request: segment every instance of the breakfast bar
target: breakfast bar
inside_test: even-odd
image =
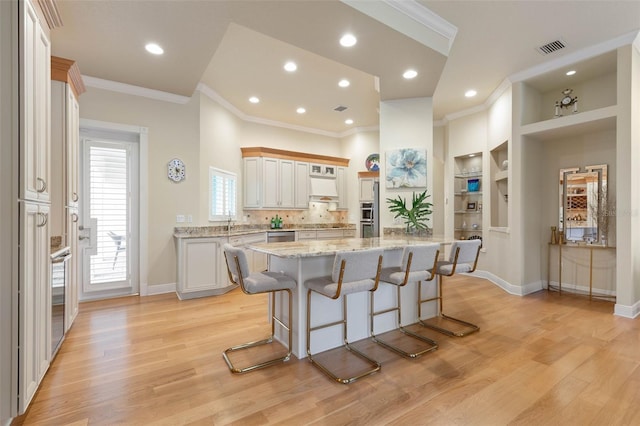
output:
[[[251,244],[247,248],[268,255],[268,270],[282,272],[297,280],[297,286],[292,292],[293,302],[292,325],[292,352],[297,358],[306,357],[306,289],[304,284],[307,279],[331,275],[335,254],[340,251],[356,251],[377,248],[384,249],[383,267],[400,264],[403,249],[407,246],[436,242],[444,246],[448,242],[443,238],[434,237],[416,238],[393,238],[357,238],[316,241],[305,241]],[[350,295],[348,299],[349,319],[349,341],[357,341],[369,337],[369,294],[365,292]],[[341,300],[333,300],[313,294],[314,313],[311,319],[312,325],[318,322],[328,322],[340,318]],[[410,283],[402,289],[402,324],[406,325],[418,322],[417,303],[418,292],[416,284]],[[318,330],[318,339],[314,338],[311,350],[313,354],[343,345],[340,334],[332,329]],[[393,302],[396,296],[395,287],[381,282],[376,292],[376,309],[386,308],[385,301]],[[393,314],[376,317],[376,332],[381,333],[395,329],[397,325]],[[277,314],[286,320],[286,309],[280,308],[287,306],[286,294],[278,293],[276,303]],[[423,307],[424,317],[436,316],[436,304],[428,304]],[[435,278],[432,286],[424,286],[423,297],[436,294]],[[276,330],[276,336],[281,342],[287,340],[281,330]],[[374,270],[371,277],[375,276]]]

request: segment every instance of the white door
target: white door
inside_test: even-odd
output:
[[[138,222],[139,196],[138,159],[139,143],[125,140],[116,133],[107,137],[97,137],[81,133],[81,199],[80,223],[82,262],[82,273],[80,299],[87,300],[134,294],[139,293],[138,264]]]

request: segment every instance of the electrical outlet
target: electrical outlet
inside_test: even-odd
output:
[[[193,222],[193,218],[191,214],[187,215],[187,221],[188,223],[192,223]]]
[[[176,222],[179,223],[184,223],[185,221],[185,216],[183,215],[177,215],[176,218]]]

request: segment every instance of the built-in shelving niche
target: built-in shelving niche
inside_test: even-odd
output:
[[[506,141],[491,151],[490,165],[491,187],[490,195],[491,205],[491,227],[507,228],[509,226],[508,215],[508,201],[509,175],[508,152],[508,141]]]
[[[454,237],[458,239],[482,238],[483,212],[482,204],[484,186],[482,168],[483,162],[482,157],[482,153],[471,153],[471,154],[455,157],[454,162]]]

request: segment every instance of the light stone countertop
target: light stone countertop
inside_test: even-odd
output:
[[[250,244],[246,248],[259,252],[283,258],[299,258],[332,255],[339,251],[356,251],[377,248],[381,248],[387,250],[402,249],[407,246],[423,244],[431,242],[436,242],[442,244],[450,244],[453,240],[447,240],[443,237],[436,236],[428,237],[409,237],[401,238],[397,236],[392,237],[372,238],[350,238],[326,240],[307,240],[292,242],[260,243]]]
[[[333,230],[338,229],[353,230],[357,229],[355,224],[292,224],[285,228],[273,229],[265,226],[255,225],[237,225],[232,227],[231,231],[228,231],[226,226],[206,226],[184,227],[174,227],[174,237],[178,239],[187,238],[208,238],[225,237],[245,235],[275,231],[298,231],[321,230]]]

